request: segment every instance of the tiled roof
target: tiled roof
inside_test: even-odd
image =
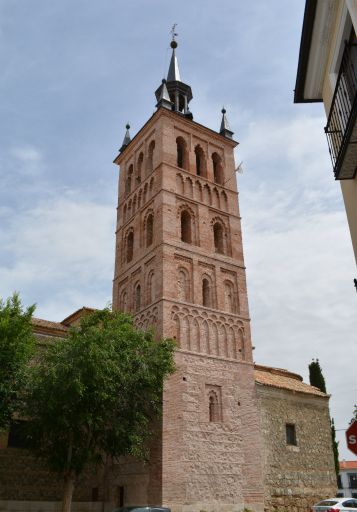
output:
[[[50,321],[38,318],[33,317],[32,319],[32,323],[34,327],[34,331],[37,332],[44,332],[50,334],[56,334],[60,333],[61,334],[67,332],[68,328],[64,325],[62,323]]]
[[[83,307],[77,310],[70,315],[65,318],[61,323],[65,325],[70,325],[82,316],[87,313],[90,313],[96,311],[96,309],[83,306]]]
[[[347,461],[343,460],[345,461],[340,461],[339,464],[340,470],[349,469],[357,469],[357,460],[353,461]]]
[[[327,397],[328,395],[322,392],[317,388],[307,384],[302,381],[302,377],[297,374],[289,372],[289,371],[282,369],[267,367],[259,365],[255,365],[255,381],[259,384],[292,391],[302,393],[315,395],[323,397]]]

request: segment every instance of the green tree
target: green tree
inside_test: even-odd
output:
[[[350,423],[355,422],[353,421],[357,420],[357,404],[354,405],[353,417],[351,419]]]
[[[14,293],[13,296],[4,301],[0,298],[0,431],[8,428],[12,414],[19,407],[20,393],[23,387],[27,366],[32,355],[35,344],[35,338],[32,331],[31,319],[36,306],[33,305],[24,310],[18,293]]]
[[[325,380],[323,376],[321,367],[318,359],[315,360],[317,361],[313,360],[309,365],[309,376],[310,384],[318,388],[323,392],[326,393],[326,389]]]
[[[152,420],[160,414],[164,378],[174,371],[174,343],[169,340],[155,341],[153,333],[136,330],[130,316],[104,309],[83,317],[79,326],[71,328],[66,338],[49,345],[33,368],[29,382],[25,413],[29,419],[30,435],[34,450],[50,468],[63,476],[64,484],[62,511],[70,512],[73,492],[77,478],[89,464],[101,465],[107,456],[115,457],[130,454],[143,459],[147,454],[145,448]]]
[[[313,360],[309,365],[309,376],[310,384],[318,388],[323,392],[326,393],[326,386],[325,381],[320,364],[318,359],[315,360],[317,361]],[[334,462],[336,477],[336,481],[339,473],[339,460],[338,441],[336,441],[336,432],[333,417],[330,423],[331,429],[332,447],[334,458]]]
[[[339,457],[338,442],[336,439],[336,432],[334,423],[334,419],[332,417],[331,422],[331,426],[332,444],[334,459],[336,478],[338,477],[339,471]]]

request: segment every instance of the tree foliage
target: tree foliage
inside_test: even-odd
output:
[[[4,301],[0,299],[0,430],[8,428],[12,414],[19,406],[20,392],[24,384],[26,371],[28,363],[33,353],[35,339],[32,330],[31,319],[36,306],[33,305],[24,310],[18,293],[14,293],[13,296]]]
[[[318,359],[315,360],[317,361],[313,360],[309,365],[309,376],[310,384],[318,388],[322,392],[326,393],[326,386],[325,381],[320,364]],[[330,424],[331,429],[332,447],[334,459],[334,464],[335,468],[336,478],[337,479],[339,472],[339,457],[338,442],[336,439],[336,432],[333,418],[332,417]]]
[[[336,431],[334,423],[334,419],[332,417],[331,421],[331,425],[332,445],[333,453],[334,457],[334,461],[336,477],[337,479],[339,472],[339,457],[338,442],[336,439]]]
[[[88,464],[101,464],[106,454],[115,457],[130,454],[140,458],[146,458],[145,443],[149,435],[152,420],[160,414],[164,378],[174,371],[173,353],[175,344],[170,340],[155,341],[153,333],[136,330],[130,316],[104,309],[83,317],[79,326],[71,328],[67,337],[49,345],[40,358],[37,365],[33,367],[29,381],[26,414],[30,419],[31,441],[38,455],[42,457],[51,469],[63,475],[67,482],[72,483]]]
[[[309,377],[310,383],[311,385],[316,387],[322,391],[322,392],[326,393],[326,389],[325,380],[323,376],[321,367],[318,359],[315,360],[317,361],[313,360],[309,365]]]

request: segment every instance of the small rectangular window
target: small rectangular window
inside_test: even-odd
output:
[[[357,473],[348,473],[349,483],[349,487],[352,489],[357,489]]]
[[[289,445],[297,446],[296,433],[295,425],[293,424],[286,424],[286,443]]]

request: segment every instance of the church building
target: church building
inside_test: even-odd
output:
[[[237,185],[235,173],[234,149],[237,145],[223,108],[219,132],[197,123],[190,109],[191,87],[181,80],[176,53],[177,43],[174,37],[171,43],[172,55],[167,77],[156,90],[156,111],[132,139],[127,129],[119,154],[113,162],[120,166],[112,308],[131,313],[139,329],[153,328],[158,336],[176,339],[177,346],[175,357],[177,372],[166,380],[163,398],[163,415],[157,426],[151,448],[150,461],[146,464],[127,459],[113,462],[106,475],[88,476],[75,491],[73,511],[111,510],[115,506],[145,504],[169,506],[173,512],[305,511],[319,499],[334,496],[336,488],[327,395],[302,382],[301,377],[288,371],[254,364],[253,357]],[[53,511],[62,491],[50,474],[44,472],[21,447],[11,445],[11,435],[0,440],[0,510],[30,510],[29,503],[37,502],[36,510]],[[69,326],[75,324],[87,308],[82,308],[61,322],[34,319],[34,327],[39,339],[65,336]],[[30,467],[30,471],[20,472],[24,464]]]

